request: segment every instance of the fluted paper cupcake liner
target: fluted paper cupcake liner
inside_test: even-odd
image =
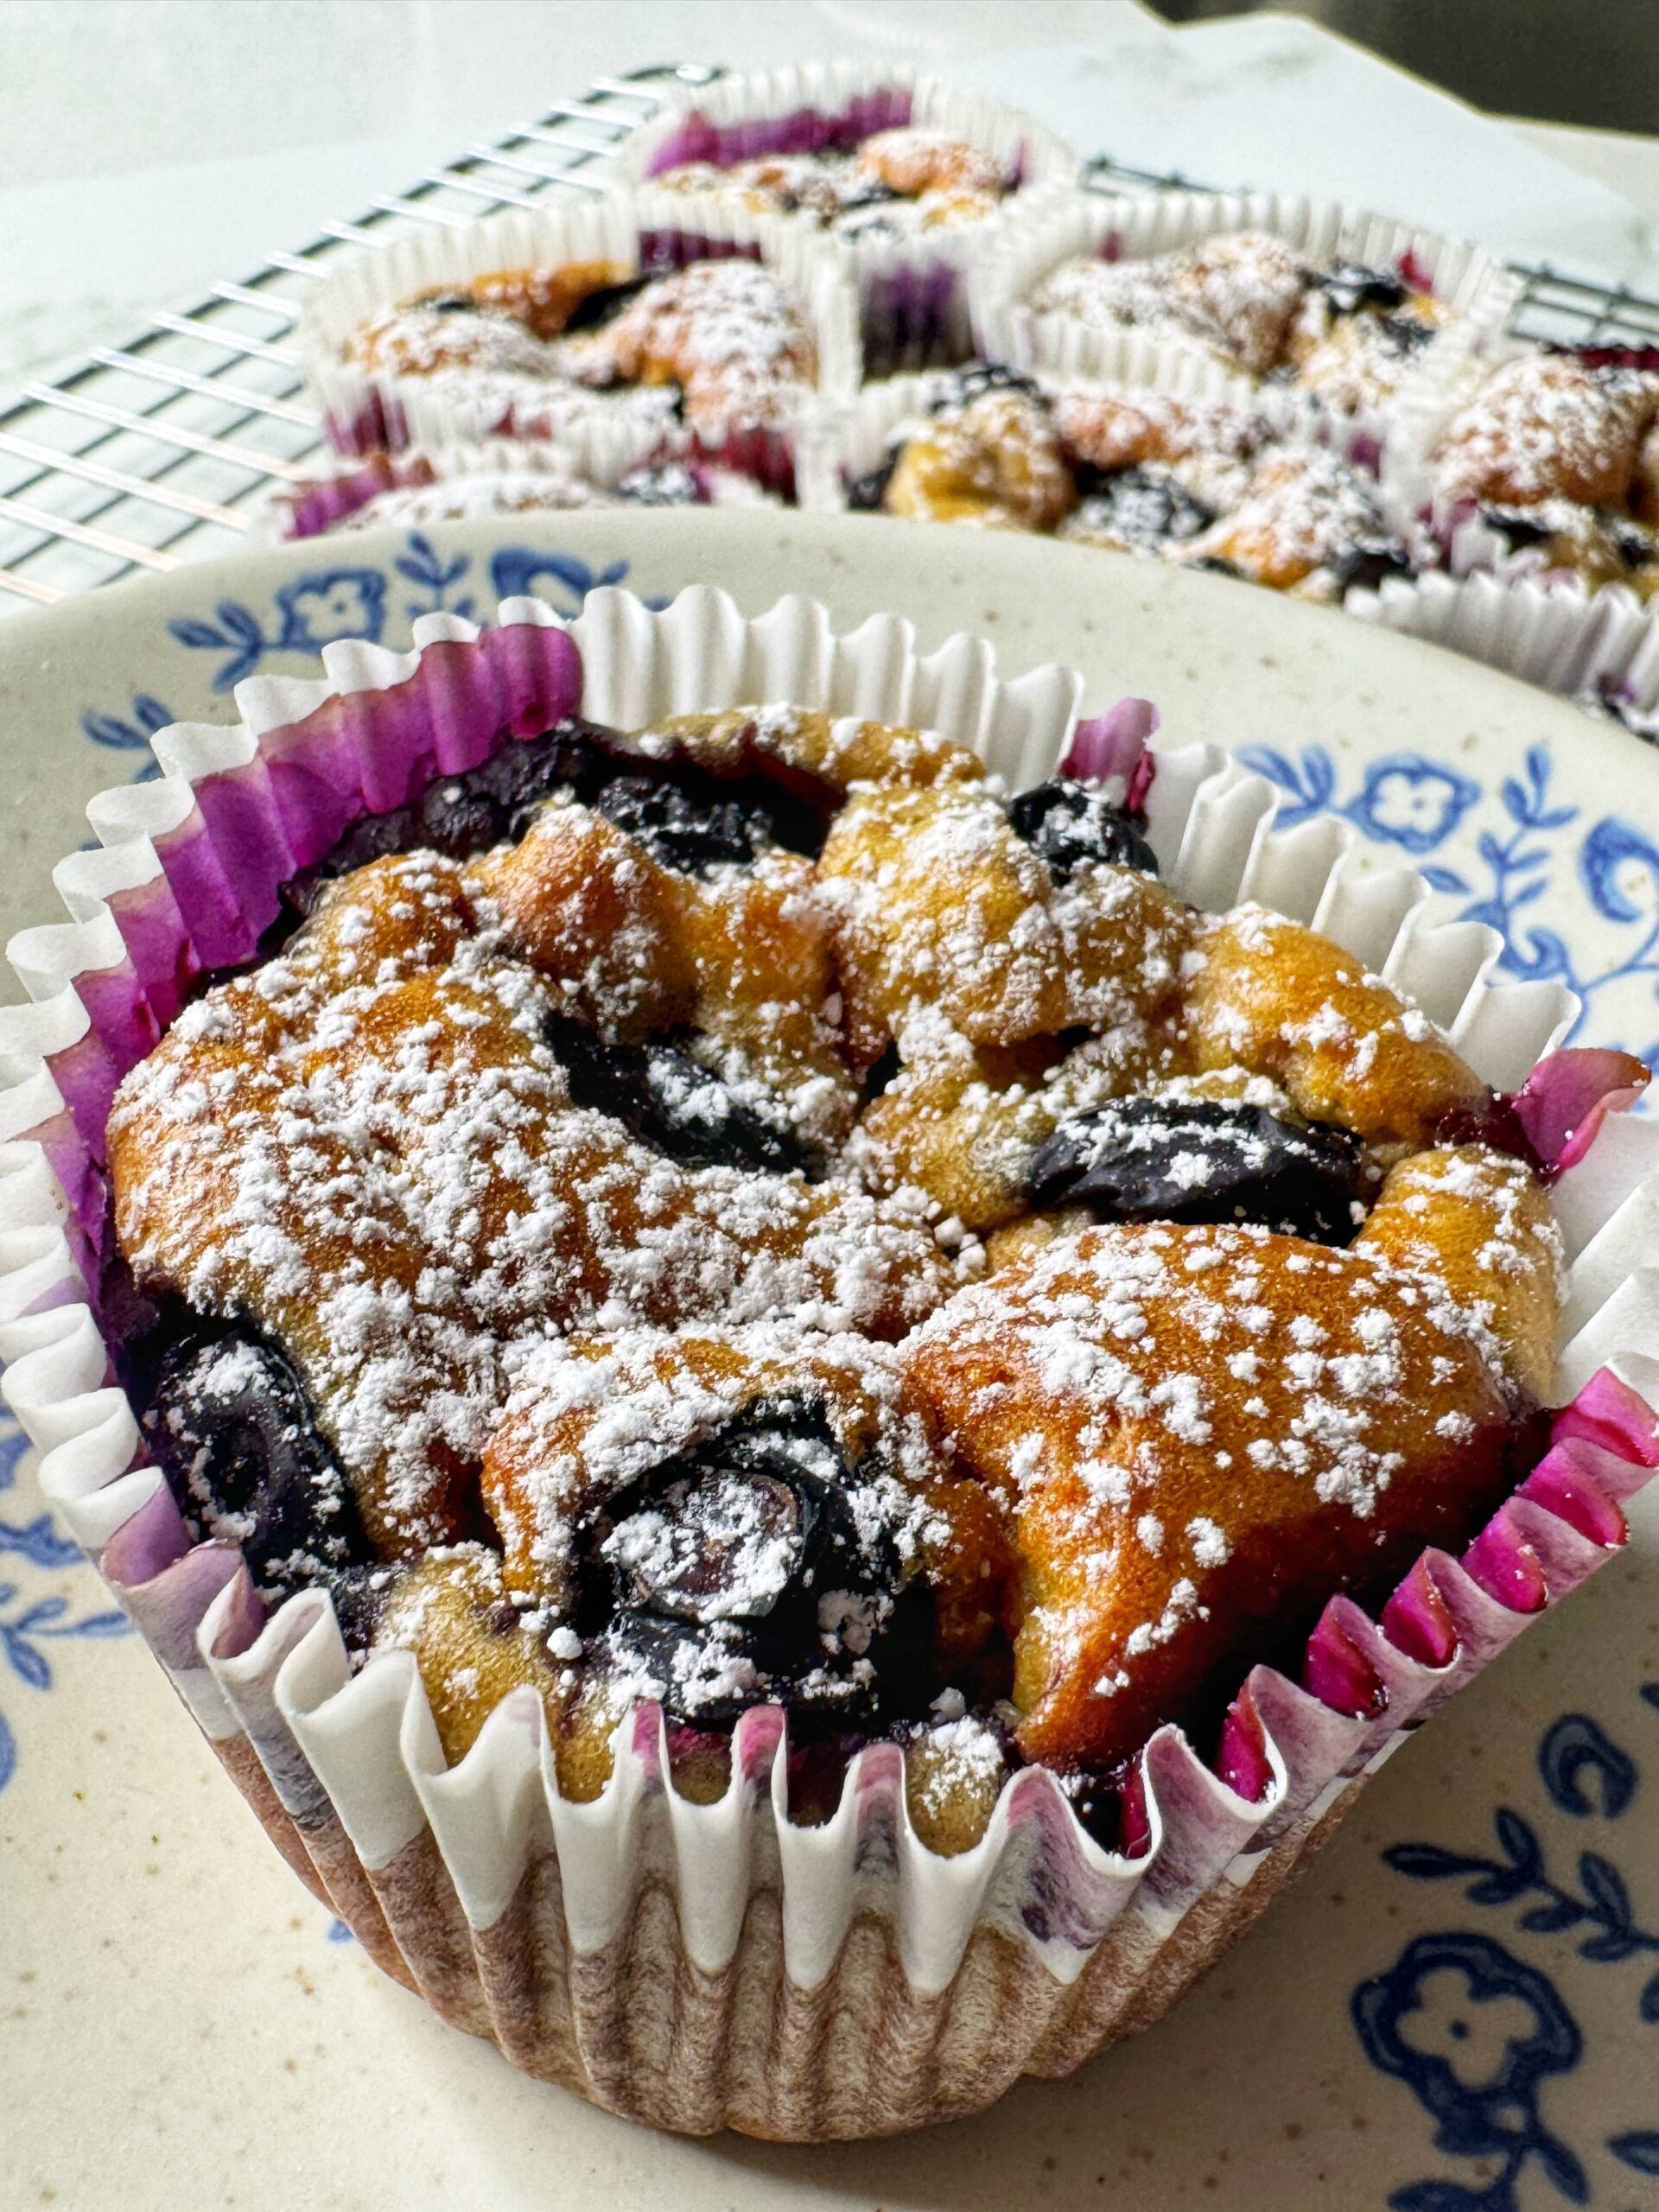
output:
[[[961,138],[993,155],[1020,187],[996,213],[975,222],[906,234],[877,232],[830,234],[830,242],[857,282],[867,373],[875,376],[965,358],[971,347],[966,272],[1018,211],[1041,208],[1075,188],[1082,168],[1075,150],[1038,120],[975,91],[914,73],[900,64],[813,62],[728,77],[673,105],[617,149],[616,172],[644,189],[665,170],[682,163],[707,162],[722,168],[758,156],[845,148],[879,130],[910,124]],[[683,194],[664,191],[652,196],[653,219],[670,231],[683,229]]]
[[[508,210],[462,226],[427,230],[340,257],[308,299],[296,331],[302,365],[333,446],[346,455],[488,437],[570,442],[591,451],[603,482],[667,449],[694,450],[692,435],[653,405],[626,406],[626,394],[582,393],[582,388],[520,373],[467,369],[421,377],[341,360],[340,346],[363,321],[417,295],[501,270],[607,262],[626,273],[736,255],[760,259],[799,303],[816,347],[817,394],[834,399],[850,396],[860,378],[856,303],[845,272],[813,237],[702,195],[687,198],[677,243],[645,234],[639,206],[617,194],[556,207]],[[694,441],[706,456],[787,493],[792,471],[791,429],[736,420]],[[791,410],[808,404],[804,391]]]
[[[493,631],[429,616],[407,656],[353,642],[325,650],[326,681],[255,679],[237,689],[237,728],[175,727],[156,739],[161,779],[107,794],[89,810],[101,843],[55,871],[72,921],[22,933],[11,957],[35,1003],[0,1015],[0,1343],[9,1400],[41,1452],[43,1486],[134,1619],[280,1850],[384,1968],[528,2071],[654,2125],[811,2139],[887,2133],[982,2107],[1024,2072],[1058,2074],[1150,2019],[1249,1923],[1407,1731],[1606,1559],[1624,1535],[1618,1506],[1659,1459],[1658,1271],[1647,1266],[1659,1128],[1599,1118],[1598,1056],[1554,1063],[1529,1093],[1571,1262],[1551,1451],[1459,1560],[1426,1551],[1375,1623],[1351,1599],[1333,1599],[1309,1643],[1300,1682],[1262,1665],[1248,1671],[1207,1765],[1174,1726],[1157,1731],[1125,1782],[1123,1846],[1106,1851],[1081,1827],[1056,1777],[1032,1767],[1007,1782],[982,1842],[951,1859],[930,1853],[909,1824],[900,1750],[878,1743],[854,1759],[835,1816],[811,1828],[789,1820],[782,1714],[759,1708],[739,1723],[725,1796],[694,1804],[674,1789],[660,1712],[641,1706],[618,1730],[613,1778],[592,1803],[562,1797],[539,1702],[523,1692],[504,1700],[460,1766],[448,1770],[411,1658],[384,1652],[353,1675],[327,1596],[302,1593],[268,1617],[234,1546],[193,1542],[118,1388],[92,1311],[105,1222],[102,1135],[111,1089],[169,1020],[193,974],[250,957],[285,878],[328,849],[346,824],[575,711],[627,729],[662,715],[769,699],[933,727],[968,744],[1016,786],[1048,775],[1070,743],[1128,770],[1136,747],[1123,717],[1079,726],[1077,677],[1056,667],[1001,681],[986,645],[959,637],[925,658],[892,616],[836,637],[822,607],[794,599],[750,621],[721,593],[695,588],[659,614],[624,592],[597,591],[569,623],[532,599],[505,601]],[[1564,1029],[1573,1002],[1559,985],[1490,982],[1496,940],[1479,926],[1427,925],[1420,878],[1350,864],[1351,833],[1330,817],[1275,831],[1270,787],[1197,747],[1160,753],[1147,799],[1150,839],[1173,885],[1207,907],[1252,897],[1321,927],[1414,996],[1491,1083],[1515,1088]]]
[[[1659,614],[1623,587],[1610,586],[1591,594],[1578,579],[1504,576],[1479,570],[1461,575],[1431,572],[1410,581],[1389,579],[1376,590],[1350,592],[1344,609],[1363,620],[1446,646],[1561,696],[1617,702],[1639,719],[1659,713]]]
[[[1496,347],[1520,292],[1518,281],[1484,249],[1342,203],[1284,194],[1211,194],[1171,191],[1107,198],[1081,194],[1065,206],[1011,224],[974,269],[969,289],[970,315],[978,350],[1026,371],[1090,379],[1103,373],[1097,363],[1116,334],[1057,311],[1039,315],[1030,304],[1032,292],[1063,262],[1085,256],[1124,262],[1151,257],[1220,234],[1244,231],[1269,232],[1313,261],[1335,258],[1398,271],[1448,310],[1449,321],[1421,353],[1395,395],[1363,414],[1382,429],[1408,400],[1433,415],[1468,386],[1475,362]],[[1174,333],[1170,340],[1212,362],[1218,355],[1201,337]]]

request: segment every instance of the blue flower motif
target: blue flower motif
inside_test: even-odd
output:
[[[407,602],[405,612],[410,620],[443,610],[470,620],[475,609],[472,596],[450,597],[466,577],[472,565],[470,556],[461,555],[446,563],[424,532],[407,532],[405,554],[394,558],[393,568],[408,582],[415,586],[424,596]]]
[[[491,559],[491,582],[499,600],[532,594],[550,579],[569,594],[575,612],[589,591],[622,582],[628,574],[629,563],[619,560],[597,571],[578,557],[541,548],[503,547]]]
[[[1591,1716],[1577,1713],[1563,1714],[1544,1732],[1536,1754],[1541,1777],[1555,1806],[1576,1818],[1617,1818],[1627,1808],[1638,1782],[1635,1762]]]
[[[35,1691],[50,1691],[54,1679],[46,1645],[58,1639],[116,1637],[127,1633],[130,1624],[120,1611],[105,1611],[69,1619],[69,1600],[58,1592],[33,1597],[22,1582],[0,1582],[0,1682],[10,1676]],[[20,1560],[24,1567],[60,1573],[80,1559],[79,1548],[57,1532],[49,1513],[20,1522],[0,1518],[0,1555]],[[28,1442],[22,1432],[8,1422],[0,1430],[0,1492],[13,1488]],[[0,1790],[16,1770],[18,1753],[16,1734],[0,1713]]]
[[[379,640],[385,624],[386,583],[383,573],[368,568],[341,568],[302,575],[275,592],[274,603],[279,616],[279,626],[271,649],[295,652],[315,652],[327,644],[345,639]]]
[[[1629,823],[1612,817],[1599,820],[1586,837],[1580,856],[1580,868],[1586,887],[1599,912],[1611,921],[1659,925],[1659,848]]]
[[[1427,855],[1445,841],[1482,795],[1478,784],[1417,754],[1395,754],[1370,765],[1359,793],[1343,810],[1371,837],[1397,844],[1411,855]]]
[[[88,709],[79,715],[79,728],[90,742],[111,750],[140,753],[144,756],[134,774],[134,781],[150,780],[161,774],[159,765],[149,751],[151,737],[177,719],[163,703],[149,694],[138,694],[131,701],[130,721]]]
[[[1397,2212],[1516,2212],[1516,2179],[1534,2159],[1562,2196],[1575,2204],[1587,2201],[1588,2183],[1578,2157],[1545,2126],[1538,2107],[1544,2082],[1579,2064],[1582,2035],[1550,1980],[1491,1938],[1469,1931],[1422,1935],[1408,1944],[1392,1968],[1359,1985],[1351,2000],[1353,2022],[1366,2055],[1378,2069],[1405,2082],[1435,2123],[1434,2146],[1456,2157],[1500,2160],[1492,2181],[1478,2189],[1435,2179],[1410,2183],[1390,2195]]]

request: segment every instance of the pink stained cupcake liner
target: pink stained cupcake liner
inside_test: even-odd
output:
[[[995,155],[1020,188],[995,214],[979,222],[897,237],[875,232],[829,239],[857,284],[866,373],[873,377],[966,358],[972,344],[968,315],[969,270],[1020,211],[1048,207],[1077,185],[1081,165],[1072,148],[1034,118],[969,89],[917,73],[901,64],[809,63],[726,78],[671,107],[618,149],[617,173],[647,195],[654,226],[670,236],[682,226],[680,194],[649,188],[669,168],[692,162],[722,168],[767,155],[849,150],[875,131],[912,124],[964,139]]]
[[[496,515],[613,505],[639,495],[627,488],[628,472],[638,465],[626,442],[590,438],[553,445],[502,440],[407,447],[394,454],[380,452],[274,494],[268,511],[276,535],[291,540],[371,527],[424,529],[439,521]],[[687,503],[714,505],[777,504],[777,498],[754,480],[694,456],[658,463],[658,472],[681,476]]]
[[[942,726],[1019,781],[1048,774],[1070,742],[1125,778],[1139,774],[1149,717],[1137,708],[1077,725],[1076,679],[1051,669],[1003,684],[971,639],[919,660],[902,625],[879,620],[847,639],[800,601],[747,623],[722,594],[701,590],[654,616],[625,593],[597,593],[570,625],[533,601],[506,602],[496,632],[430,617],[414,655],[331,647],[327,684],[245,684],[239,731],[163,733],[163,783],[111,794],[94,817],[111,842],[59,871],[76,923],[24,935],[15,954],[38,1003],[0,1020],[0,1342],[10,1399],[44,1453],[42,1478],[283,1853],[388,1970],[527,2070],[659,2126],[810,2138],[885,2133],[980,2107],[1023,2071],[1056,2073],[1151,2018],[1252,1917],[1406,1730],[1604,1560],[1624,1535],[1618,1507],[1659,1459],[1646,1344],[1657,1311],[1636,1201],[1659,1155],[1644,1124],[1611,1123],[1584,1158],[1573,1154],[1620,1070],[1559,1057],[1529,1086],[1579,1281],[1550,1451],[1459,1560],[1426,1552],[1375,1624],[1351,1599],[1333,1599],[1309,1643],[1300,1681],[1257,1666],[1230,1707],[1212,1768],[1171,1727],[1153,1737],[1125,1786],[1122,1848],[1107,1853],[1081,1828],[1054,1777],[1031,1768],[1009,1782],[983,1842],[956,1860],[934,1858],[909,1828],[898,1748],[869,1746],[824,1828],[789,1822],[781,1715],[757,1709],[740,1724],[726,1798],[696,1806],[674,1790],[660,1713],[643,1707],[622,1727],[613,1781],[593,1805],[559,1796],[535,1700],[506,1699],[460,1768],[446,1770],[411,1661],[387,1653],[352,1675],[327,1597],[308,1592],[267,1618],[233,1548],[191,1542],[158,1473],[135,1461],[136,1430],[86,1306],[102,1235],[101,1101],[195,969],[252,948],[284,874],[328,848],[344,824],[575,710],[623,724],[760,695]],[[1254,894],[1325,928],[1415,994],[1491,1078],[1512,1088],[1547,1049],[1569,1008],[1553,988],[1487,987],[1484,933],[1426,927],[1415,878],[1348,869],[1340,824],[1273,832],[1267,788],[1201,752],[1162,753],[1147,797],[1151,837],[1173,882],[1212,904]]]

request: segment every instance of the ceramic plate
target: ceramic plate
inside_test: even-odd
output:
[[[1659,1501],[1637,1501],[1634,1543],[1559,1620],[1532,1633],[1389,1764],[1316,1868],[1160,2027],[1058,2083],[1028,2082],[980,2119],[887,2144],[819,2149],[662,2139],[523,2078],[381,1977],[281,1865],[162,1681],[43,1509],[17,1432],[0,1428],[0,2202],[105,2212],[224,2206],[571,2212],[594,2208],[982,2208],[1394,2206],[1404,2212],[1536,2212],[1558,2202],[1632,2207],[1659,2198]],[[500,595],[531,589],[567,610],[602,582],[665,596],[697,580],[725,585],[753,613],[789,589],[823,598],[838,626],[886,607],[910,615],[925,647],[961,629],[989,636],[1007,674],[1053,658],[1082,667],[1091,706],[1136,691],[1160,702],[1165,741],[1225,744],[1281,787],[1284,818],[1338,810],[1379,855],[1423,868],[1446,909],[1497,926],[1509,976],[1565,977],[1584,998],[1580,1041],[1659,1049],[1659,755],[1554,699],[1433,648],[1232,583],[1045,542],[837,517],[643,514],[524,518],[277,549],[115,590],[0,626],[0,743],[5,848],[0,931],[55,916],[48,866],[83,836],[86,799],[148,766],[148,735],[168,721],[229,718],[231,686],[250,674],[313,674],[321,645],[349,636],[406,645],[411,620],[436,607],[486,618]]]

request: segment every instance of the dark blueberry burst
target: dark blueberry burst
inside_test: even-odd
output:
[[[1061,778],[1019,794],[1011,804],[1008,817],[1014,830],[1043,860],[1057,881],[1065,881],[1085,862],[1109,863],[1157,874],[1157,860],[1131,812],[1109,800],[1102,788]]]
[[[1113,1102],[1066,1120],[1039,1149],[1028,1174],[1028,1194],[1034,1207],[1084,1206],[1106,1221],[1249,1224],[1332,1245],[1351,1242],[1370,1184],[1363,1147],[1348,1131],[1324,1124],[1294,1125],[1262,1108],[1235,1102],[1166,1100],[1140,1096]]]
[[[829,1725],[866,1724],[885,1710],[901,1710],[925,1681],[925,1604],[918,1584],[907,1586],[875,1492],[849,1468],[820,1408],[810,1403],[761,1401],[696,1452],[665,1465],[612,1500],[589,1535],[582,1599],[585,1626],[630,1675],[648,1684],[673,1717],[706,1726],[728,1726],[750,1705],[772,1700]]]
[[[207,1338],[185,1338],[160,1357],[143,1423],[146,1441],[182,1510],[209,1535],[238,1543],[256,1581],[274,1596],[318,1585],[331,1589],[346,1632],[361,1631],[372,1599],[369,1581],[372,1557],[348,1483],[317,1427],[305,1392],[291,1363],[274,1345],[245,1327],[233,1326]]]

